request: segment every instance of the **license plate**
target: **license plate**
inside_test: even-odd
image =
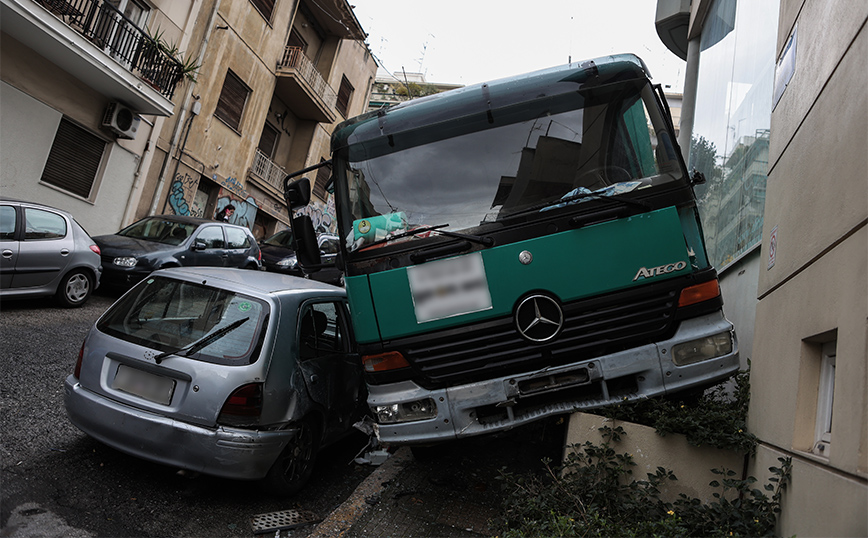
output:
[[[164,405],[170,405],[175,386],[175,380],[165,377],[156,375],[120,364],[112,385],[113,389],[120,390],[140,397],[147,400]]]
[[[421,323],[489,309],[492,307],[492,303],[481,253],[475,253],[464,256],[435,261],[407,269],[408,277],[416,315],[417,323]]]

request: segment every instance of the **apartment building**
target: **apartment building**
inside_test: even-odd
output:
[[[720,272],[726,313],[736,325],[743,357],[751,359],[751,400],[748,427],[760,440],[758,452],[745,471],[762,480],[779,458],[793,458],[792,479],[783,497],[778,534],[784,536],[868,536],[868,230],[868,128],[868,73],[863,66],[868,55],[868,3],[839,0],[783,0],[779,2],[738,2],[734,0],[658,0],[657,31],[667,48],[687,61],[680,139],[691,164],[705,173],[709,183],[697,192],[710,255]]]
[[[160,28],[163,42],[185,51],[193,39],[201,0],[36,0],[1,0],[0,5],[0,192],[3,196],[42,202],[69,210],[93,234],[115,232],[130,218],[127,209],[134,186],[148,165],[152,137],[165,118],[172,115],[179,97],[190,83],[178,58],[149,38],[148,30]]]
[[[285,174],[329,159],[329,137],[335,124],[364,111],[377,67],[364,42],[365,34],[346,0],[204,0],[199,16],[204,32],[198,80],[179,101],[179,111],[165,123],[155,148],[155,155],[137,198],[135,216],[166,213],[211,217],[230,202],[236,209],[231,221],[251,228],[259,239],[289,226],[289,216],[282,197]],[[312,179],[314,200],[309,209],[319,231],[334,231],[334,213],[325,186],[330,170],[326,167],[319,170]]]

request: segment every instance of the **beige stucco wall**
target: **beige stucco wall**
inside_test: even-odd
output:
[[[868,2],[812,0],[782,0],[777,43],[779,55],[796,27],[795,72],[772,115],[769,164],[755,331],[751,403],[748,427],[763,441],[755,467],[760,470],[775,464],[779,455],[794,457],[792,485],[785,495],[778,533],[785,536],[865,536],[868,532],[868,360],[868,168],[868,72],[864,69],[868,50]],[[836,358],[830,446],[819,456],[810,453],[815,443],[822,344],[836,341]],[[770,235],[775,228],[777,236],[774,264],[770,264]]]
[[[708,447],[694,447],[689,445],[683,435],[659,436],[653,428],[622,421],[617,421],[586,413],[575,413],[570,416],[567,433],[567,453],[587,441],[597,444],[603,443],[599,428],[605,425],[612,428],[621,426],[627,434],[618,442],[609,443],[617,453],[630,453],[637,465],[633,470],[633,479],[644,480],[649,473],[654,474],[659,466],[672,471],[678,479],[661,488],[661,498],[670,502],[676,500],[681,493],[708,502],[714,501],[712,494],[722,490],[708,486],[714,480],[720,480],[720,476],[712,473],[711,469],[724,468],[735,471],[740,477],[744,466],[744,456],[735,452]],[[765,476],[760,474],[758,483],[762,485]]]

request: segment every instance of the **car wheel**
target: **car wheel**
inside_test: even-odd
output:
[[[288,444],[280,454],[264,479],[265,485],[273,494],[281,496],[290,496],[301,490],[311,476],[320,442],[318,431],[312,419],[308,417],[298,422],[298,433]]]
[[[67,308],[80,307],[87,301],[93,289],[92,279],[86,271],[80,270],[75,270],[64,276],[59,285],[56,294],[56,298],[60,305]]]

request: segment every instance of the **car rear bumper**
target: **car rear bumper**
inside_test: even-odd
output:
[[[426,390],[410,380],[382,385],[368,385],[368,404],[376,418],[378,406],[412,406],[423,407],[436,405],[436,416],[422,420],[394,423],[378,422],[378,437],[385,444],[421,444],[502,431],[549,416],[602,407],[621,402],[709,387],[732,376],[739,368],[738,347],[732,324],[719,312],[682,321],[678,330],[671,339],[591,359],[578,360],[572,364],[435,390]],[[672,347],[721,333],[730,334],[732,347],[730,353],[679,367],[671,359]]]
[[[70,375],[65,382],[65,404],[69,420],[86,434],[116,449],[134,456],[158,463],[227,478],[247,480],[263,478],[287,443],[293,438],[297,430],[291,428],[277,431],[257,431],[222,427],[208,428],[176,420],[131,407],[98,395],[81,386],[77,379]]]

